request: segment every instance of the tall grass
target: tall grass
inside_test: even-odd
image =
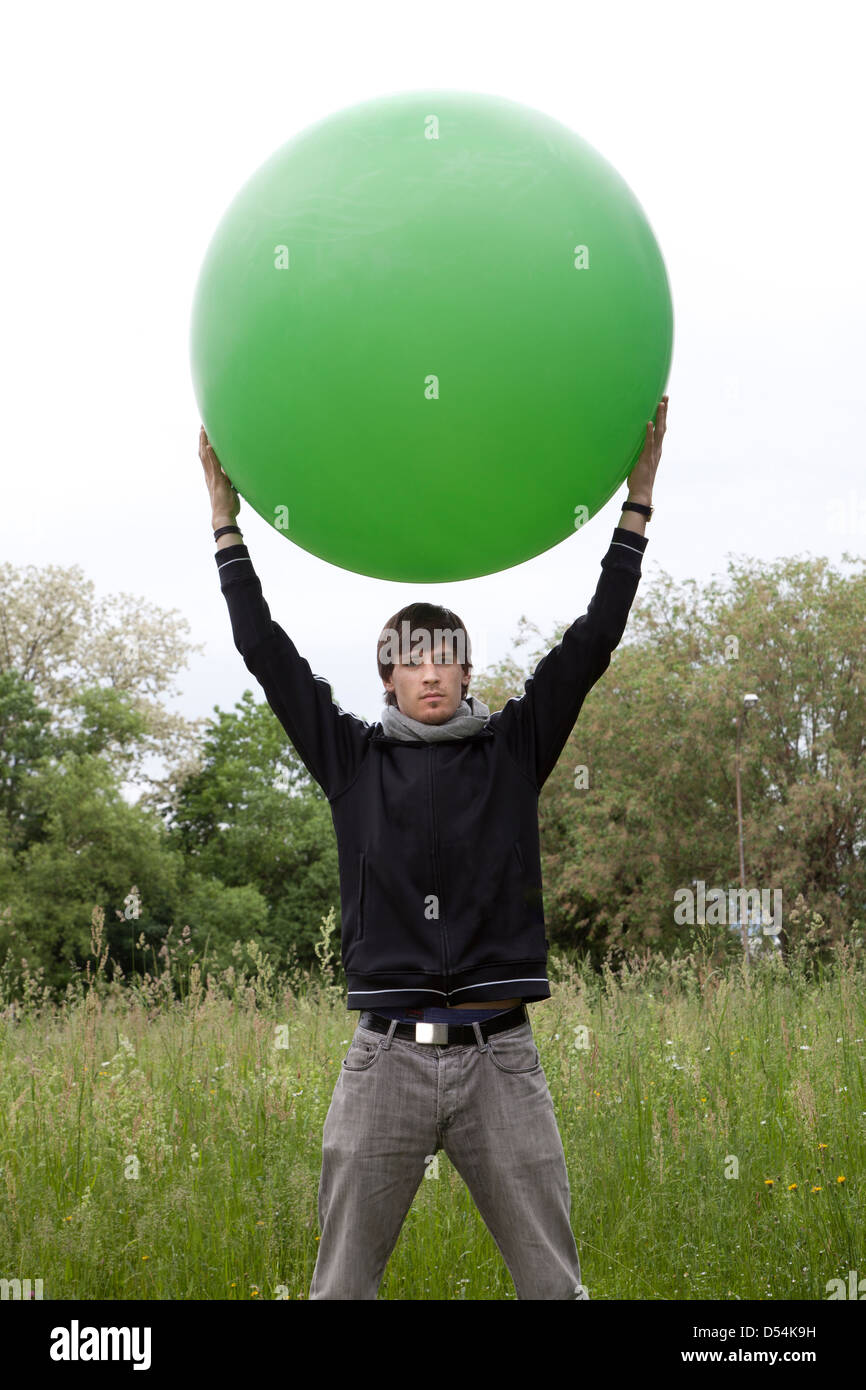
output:
[[[323,1120],[359,1015],[346,1011],[344,979],[332,947],[334,911],[322,922],[318,970],[276,972],[254,941],[235,945],[235,965],[214,975],[193,953],[188,929],[161,949],[162,962],[128,980],[105,978],[104,917],[97,908],[92,925],[92,961],[57,1001],[25,962],[13,989],[8,958],[0,979],[0,1277],[42,1279],[45,1299],[239,1299],[307,1296],[318,1247],[317,1197]],[[866,1277],[863,1184],[866,1132],[864,973],[860,947],[843,942],[826,965],[814,969],[805,951],[787,961],[722,959],[698,943],[669,960],[651,952],[593,972],[585,961],[551,954],[552,999],[531,1007],[532,1024],[557,1114],[570,1174],[573,1224],[584,1278],[593,1299],[824,1299],[831,1278]],[[506,1267],[457,1173],[442,1150],[416,1195],[379,1290],[391,1299],[507,1299],[516,1296]]]

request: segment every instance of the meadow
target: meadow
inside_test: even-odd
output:
[[[333,912],[322,924],[317,970],[276,971],[254,941],[235,944],[235,965],[214,976],[194,954],[187,927],[131,979],[108,979],[103,914],[93,911],[92,958],[57,1001],[29,969],[14,998],[7,967],[0,977],[0,1277],[42,1279],[44,1299],[306,1299],[319,1241],[316,1204],[324,1119],[358,1016],[346,1010],[341,970],[332,950]],[[784,962],[773,956],[748,963],[696,940],[669,959],[651,951],[593,971],[585,960],[550,952],[551,999],[529,1007],[532,1025],[557,1114],[570,1176],[573,1230],[591,1300],[822,1300],[832,1279],[866,1278],[863,1183],[866,1149],[864,960],[858,940],[843,942],[819,965],[804,950]],[[379,1298],[408,1300],[514,1299],[509,1272],[457,1172],[441,1150],[421,1183],[380,1286]]]

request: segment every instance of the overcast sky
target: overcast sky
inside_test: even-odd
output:
[[[6,18],[0,101],[4,146],[2,553],[14,565],[81,565],[100,595],[123,590],[184,614],[204,652],[181,674],[175,707],[191,717],[231,708],[246,687],[264,697],[237,654],[217,576],[188,356],[191,299],[204,252],[229,202],[259,165],[298,131],[342,108],[394,92],[441,87],[504,96],[558,118],[595,147],[626,180],[646,212],[667,264],[676,325],[668,423],[639,595],[660,567],[679,579],[723,574],[727,556],[866,555],[863,401],[864,356],[862,7],[854,4],[538,3],[199,4],[176,1],[139,6],[83,3],[15,7]],[[521,613],[546,633],[586,611],[625,487],[581,531],[543,555],[501,573],[460,583],[408,585],[349,574],[297,548],[244,504],[239,521],[273,615],[346,708],[373,722],[382,706],[374,643],[389,614],[416,597],[449,604],[468,625],[477,670],[509,653]]]

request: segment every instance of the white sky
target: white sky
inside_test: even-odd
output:
[[[630,185],[649,218],[667,265],[676,317],[669,418],[639,596],[660,566],[679,579],[723,574],[727,556],[866,555],[866,504],[862,416],[864,353],[862,7],[850,4],[557,3],[184,4],[40,4],[8,11],[0,76],[4,161],[2,554],[12,565],[81,565],[100,593],[127,591],[184,614],[205,650],[180,677],[176,707],[191,717],[231,708],[245,687],[264,697],[235,649],[217,575],[188,358],[190,302],[204,251],[230,200],[265,159],[301,129],[339,109],[393,92],[441,87],[501,95],[548,113],[594,145]],[[468,625],[477,670],[509,653],[521,612],[546,632],[586,611],[625,491],[624,485],[599,515],[551,551],[502,573],[461,583],[407,585],[351,575],[300,550],[243,504],[240,521],[272,613],[345,707],[372,722],[382,706],[374,643],[384,621],[402,604],[421,597],[451,605]]]

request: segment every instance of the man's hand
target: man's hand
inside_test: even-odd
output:
[[[206,480],[211,499],[213,529],[218,529],[222,526],[235,524],[240,507],[240,500],[227,475],[222,468],[202,425],[200,433],[199,453],[203,466]]]
[[[666,428],[667,407],[669,397],[664,395],[657,409],[655,425],[651,421],[647,422],[645,442],[642,451],[627,480],[628,499],[651,506],[653,488],[656,472],[660,461],[662,444]]]

